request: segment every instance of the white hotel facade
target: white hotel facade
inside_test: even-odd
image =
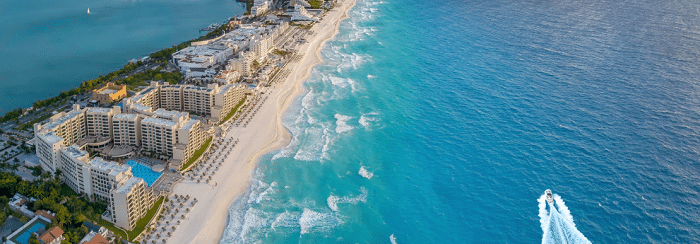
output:
[[[98,158],[91,158],[83,148],[88,147],[100,147],[105,142],[121,146],[129,146],[171,158],[172,165],[178,166],[190,159],[196,150],[200,148],[209,136],[200,120],[191,119],[188,112],[199,113],[205,119],[212,123],[219,123],[243,97],[246,89],[243,85],[211,85],[207,87],[179,86],[169,86],[164,90],[158,82],[151,85],[131,98],[125,100],[123,104],[124,108],[82,108],[75,104],[70,111],[56,114],[43,124],[38,123],[34,124],[34,144],[43,169],[52,173],[61,170],[64,182],[78,193],[84,193],[93,200],[102,200],[108,202],[110,213],[102,217],[129,231],[152,205],[155,200],[151,189],[143,179],[134,176],[130,166]],[[187,112],[167,110],[159,107],[163,104],[173,109]]]

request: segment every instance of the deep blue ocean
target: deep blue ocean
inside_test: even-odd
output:
[[[222,23],[229,18],[244,13],[246,8],[233,0],[78,0],[62,1],[40,0],[0,0],[0,115],[20,107],[30,107],[34,101],[49,98],[76,87],[83,81],[96,78],[123,67],[131,58],[140,58],[154,52],[200,36],[199,29],[214,23]],[[86,14],[89,7],[91,14]]]
[[[325,63],[316,67],[306,85],[307,91],[286,114],[285,123],[294,138],[290,145],[263,157],[246,195],[232,203],[223,243],[552,243],[554,238],[597,243],[700,243],[700,139],[700,83],[700,9],[695,1],[483,1],[359,0],[339,29],[341,33],[322,50]],[[560,212],[543,215],[545,189],[552,189]]]

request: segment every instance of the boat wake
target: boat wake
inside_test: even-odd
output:
[[[545,193],[538,199],[539,205],[539,214],[543,235],[542,244],[586,244],[591,243],[575,226],[574,222],[569,210],[560,196],[553,194],[553,202],[547,202]]]

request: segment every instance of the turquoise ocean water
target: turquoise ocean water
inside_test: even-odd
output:
[[[305,85],[307,90],[285,114],[285,124],[294,137],[290,145],[263,157],[253,178],[249,191],[232,204],[222,243],[559,243],[587,243],[700,243],[700,197],[700,139],[700,106],[698,76],[700,65],[700,21],[698,3],[686,1],[418,1],[358,0],[348,19],[342,22],[339,35],[322,50],[325,63],[316,67]],[[541,194],[549,187],[555,194],[555,203],[547,204]],[[548,212],[555,205],[559,211]]]
[[[29,107],[36,100],[52,97],[77,86],[83,81],[92,79],[123,67],[129,59],[142,57],[159,50],[199,36],[199,29],[213,23],[221,23],[234,16],[244,13],[246,8],[233,0],[129,0],[22,1],[2,0],[0,4],[0,73],[0,115],[20,107]],[[89,7],[92,14],[86,14]]]

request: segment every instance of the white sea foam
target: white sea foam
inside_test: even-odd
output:
[[[306,139],[304,143],[299,147],[297,152],[294,157],[294,159],[302,161],[310,161],[319,160],[321,156],[321,151],[324,145],[322,141],[324,137],[323,128],[313,127],[309,127],[304,130],[304,135],[303,135]]]
[[[368,195],[368,191],[363,187],[360,188],[361,194],[355,197],[350,197],[346,196],[342,197],[331,195],[327,198],[327,204],[330,209],[335,212],[337,212],[338,208],[337,204],[342,203],[346,203],[355,205],[359,203],[360,202],[366,202],[366,201]]]
[[[298,228],[299,226],[299,218],[302,216],[298,213],[292,213],[287,210],[284,210],[286,211],[276,216],[274,220],[271,224],[271,229],[286,228]]]
[[[259,194],[255,202],[258,203],[259,203],[264,200],[266,200],[269,198],[268,194],[272,194],[276,191],[275,190],[274,188],[278,185],[277,184],[276,182],[272,182],[268,188],[264,191]]]
[[[391,234],[389,240],[390,238],[390,242],[393,244],[397,244],[396,239],[394,236],[394,234]]]
[[[346,132],[352,130],[354,127],[347,125],[347,121],[351,119],[352,117],[344,115],[339,114],[335,114],[336,122],[336,128],[335,130],[338,134]]]
[[[362,167],[360,168],[358,174],[365,178],[370,179],[372,178],[374,174],[371,172],[367,171],[365,167],[364,166],[360,166]]]
[[[244,215],[244,219],[243,224],[240,235],[241,239],[245,242],[246,236],[253,231],[260,229],[266,226],[268,220],[263,212],[257,209],[253,208],[249,208]]]
[[[342,223],[341,219],[337,215],[333,213],[329,213],[317,212],[305,207],[299,219],[300,231],[302,235],[308,233],[311,231],[326,231],[335,227]]]
[[[331,210],[336,211],[337,213],[338,209],[337,204],[340,199],[339,197],[332,195],[330,195],[327,199],[327,204]]]
[[[370,112],[372,113],[366,113],[362,115],[358,121],[358,123],[364,127],[364,128],[369,130],[372,126],[377,126],[379,122],[379,116],[378,118],[379,113],[375,112]]]

